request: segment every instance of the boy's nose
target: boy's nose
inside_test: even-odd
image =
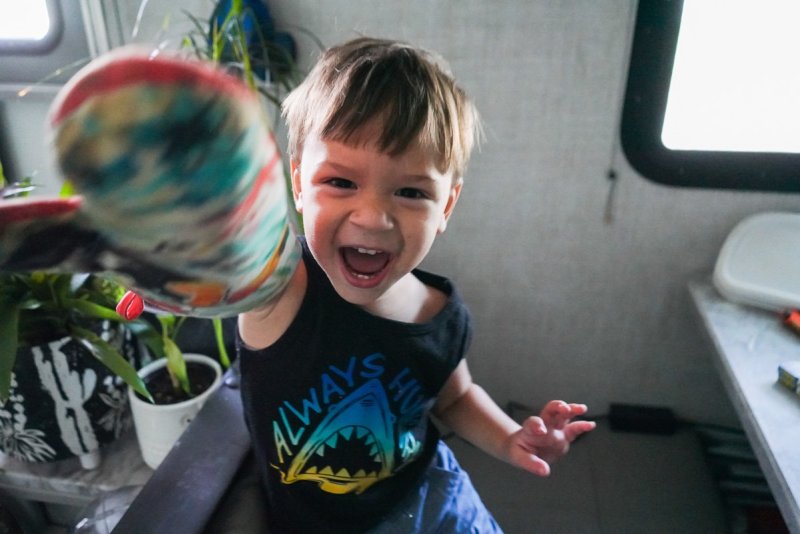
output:
[[[394,219],[390,207],[387,203],[377,199],[369,198],[357,203],[350,215],[350,221],[354,224],[368,230],[387,230],[393,228],[394,224]]]

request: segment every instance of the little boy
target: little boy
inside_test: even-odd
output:
[[[276,300],[239,317],[239,341],[244,409],[266,490],[270,527],[277,532],[500,531],[431,421],[431,415],[486,452],[537,475],[547,476],[550,462],[565,454],[575,437],[594,428],[594,422],[571,420],[587,411],[584,405],[550,401],[538,417],[530,417],[521,426],[508,417],[471,378],[465,357],[471,338],[470,316],[456,289],[447,279],[417,269],[454,210],[463,185],[462,177],[479,127],[477,113],[469,99],[432,55],[399,42],[359,38],[327,51],[303,83],[286,100],[283,112],[288,123],[293,197],[304,223],[303,258],[287,288]]]

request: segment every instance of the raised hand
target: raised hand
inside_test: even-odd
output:
[[[572,404],[557,400],[546,403],[539,416],[528,417],[522,424],[522,428],[510,436],[507,443],[509,460],[514,465],[540,476],[548,476],[550,472],[550,465],[568,452],[571,443],[581,435],[595,428],[595,423],[590,421],[573,421],[572,419],[586,413],[587,407],[582,404]]]

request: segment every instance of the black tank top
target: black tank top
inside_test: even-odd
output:
[[[404,323],[376,317],[339,297],[303,242],[303,260],[308,272],[307,291],[295,320],[276,344],[261,350],[250,350],[238,339],[243,405],[256,456],[266,488],[268,511],[273,529],[280,532],[361,532],[375,525],[418,483],[434,455],[439,434],[428,416],[437,394],[464,355],[471,339],[471,316],[449,280],[417,269],[413,272],[422,282],[448,295],[447,305],[431,321],[421,324]]]

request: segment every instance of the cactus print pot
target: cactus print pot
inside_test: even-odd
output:
[[[28,462],[49,462],[78,456],[84,468],[94,468],[99,462],[99,451],[102,446],[115,440],[132,425],[125,384],[93,356],[91,352],[78,341],[69,336],[40,346],[20,348],[17,353],[9,398],[0,408],[0,449],[4,456]],[[130,331],[121,326],[104,322],[98,330],[99,335],[114,346],[135,366],[140,365],[142,356],[137,342]]]

